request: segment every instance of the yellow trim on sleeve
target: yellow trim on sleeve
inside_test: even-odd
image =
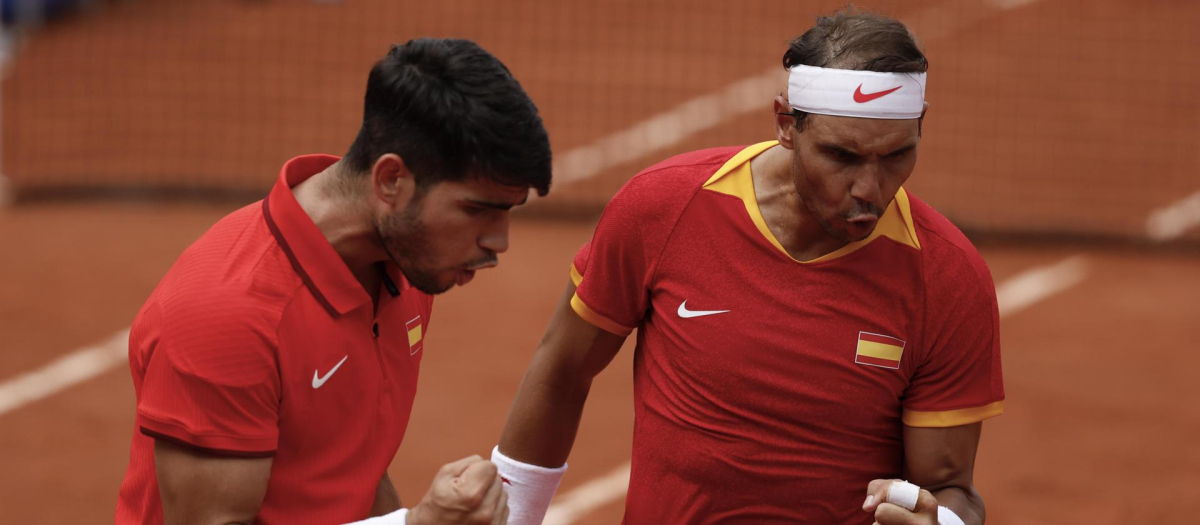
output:
[[[571,305],[573,309],[581,318],[597,327],[614,334],[622,337],[627,336],[632,332],[633,328],[623,326],[594,311],[589,307],[575,294],[571,300]]]
[[[584,277],[578,271],[573,263],[570,268],[570,275],[573,283],[577,288],[581,283]]]
[[[905,425],[913,427],[939,428],[963,425],[977,422],[1000,415],[1003,411],[1003,400],[981,406],[954,410],[929,412],[904,409],[902,419]]]

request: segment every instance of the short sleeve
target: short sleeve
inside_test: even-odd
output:
[[[723,148],[696,152],[674,157],[640,172],[629,180],[607,205],[590,242],[577,253],[571,274],[577,290],[570,303],[576,313],[597,327],[621,336],[627,335],[643,321],[650,306],[649,300],[657,265],[680,218],[696,194],[717,169],[742,148]]]
[[[620,336],[628,335],[640,322],[648,306],[648,288],[655,261],[661,247],[656,241],[664,236],[655,234],[662,226],[647,208],[653,205],[650,197],[635,179],[612,199],[606,208],[590,242],[582,247],[575,257],[571,273],[577,290],[571,302],[573,310],[585,320],[602,329]]]
[[[974,423],[1002,413],[1004,396],[999,335],[999,320],[995,290],[990,274],[978,254],[956,264],[936,265],[926,271],[937,276],[927,281],[925,347],[923,358],[905,394],[903,420],[906,425],[918,427],[947,427]]]
[[[156,337],[139,337],[130,344],[152,346],[136,350],[149,354],[137,407],[137,421],[141,432],[154,438],[168,440],[217,454],[240,456],[271,456],[277,447],[279,406],[281,391],[273,324],[252,312],[245,312],[235,307],[200,313],[196,310],[187,315],[164,316]]]

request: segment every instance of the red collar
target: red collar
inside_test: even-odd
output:
[[[343,314],[371,303],[371,299],[339,255],[295,199],[292,188],[337,162],[340,157],[316,154],[300,156],[289,160],[282,168],[279,178],[267,198],[263,200],[263,213],[268,227],[289,259],[293,267],[316,298],[330,313]],[[393,264],[388,264],[383,277],[400,284],[390,286],[389,291],[406,289],[408,285]]]

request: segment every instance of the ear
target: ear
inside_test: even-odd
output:
[[[406,206],[415,193],[416,187],[415,177],[398,154],[389,153],[381,156],[372,166],[370,176],[373,195],[390,208],[397,209]]]
[[[776,138],[783,147],[790,150],[794,149],[794,135],[797,131],[795,117],[788,116],[793,110],[784,96],[780,95],[775,97],[773,105],[775,115],[774,128]]]

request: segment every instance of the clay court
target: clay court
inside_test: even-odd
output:
[[[264,195],[286,158],[307,152],[341,153],[357,128],[366,70],[394,42],[423,35],[471,37],[505,61],[541,108],[554,146],[556,185],[549,197],[518,213],[500,267],[437,299],[409,432],[389,472],[404,502],[418,502],[439,465],[469,454],[487,455],[497,439],[517,384],[565,284],[572,255],[586,241],[606,200],[634,172],[672,154],[708,146],[752,143],[770,138],[770,97],[784,85],[778,62],[788,40],[842,3],[624,2],[348,2],[193,0],[100,3],[24,35],[10,58],[2,87],[3,172],[15,203],[0,212],[0,418],[0,510],[11,523],[90,523],[110,521],[128,458],[135,406],[122,336],[138,309],[178,254],[223,215]],[[1200,4],[1185,1],[925,0],[861,2],[857,5],[898,17],[916,32],[930,58],[930,109],[911,190],[967,230],[991,267],[1000,299],[1006,399],[1004,415],[985,422],[975,481],[988,503],[988,524],[1191,524],[1200,508],[1199,339],[1191,331],[1200,319],[1200,89]],[[616,524],[621,518],[632,425],[631,344],[594,384],[567,474],[547,523]]]

